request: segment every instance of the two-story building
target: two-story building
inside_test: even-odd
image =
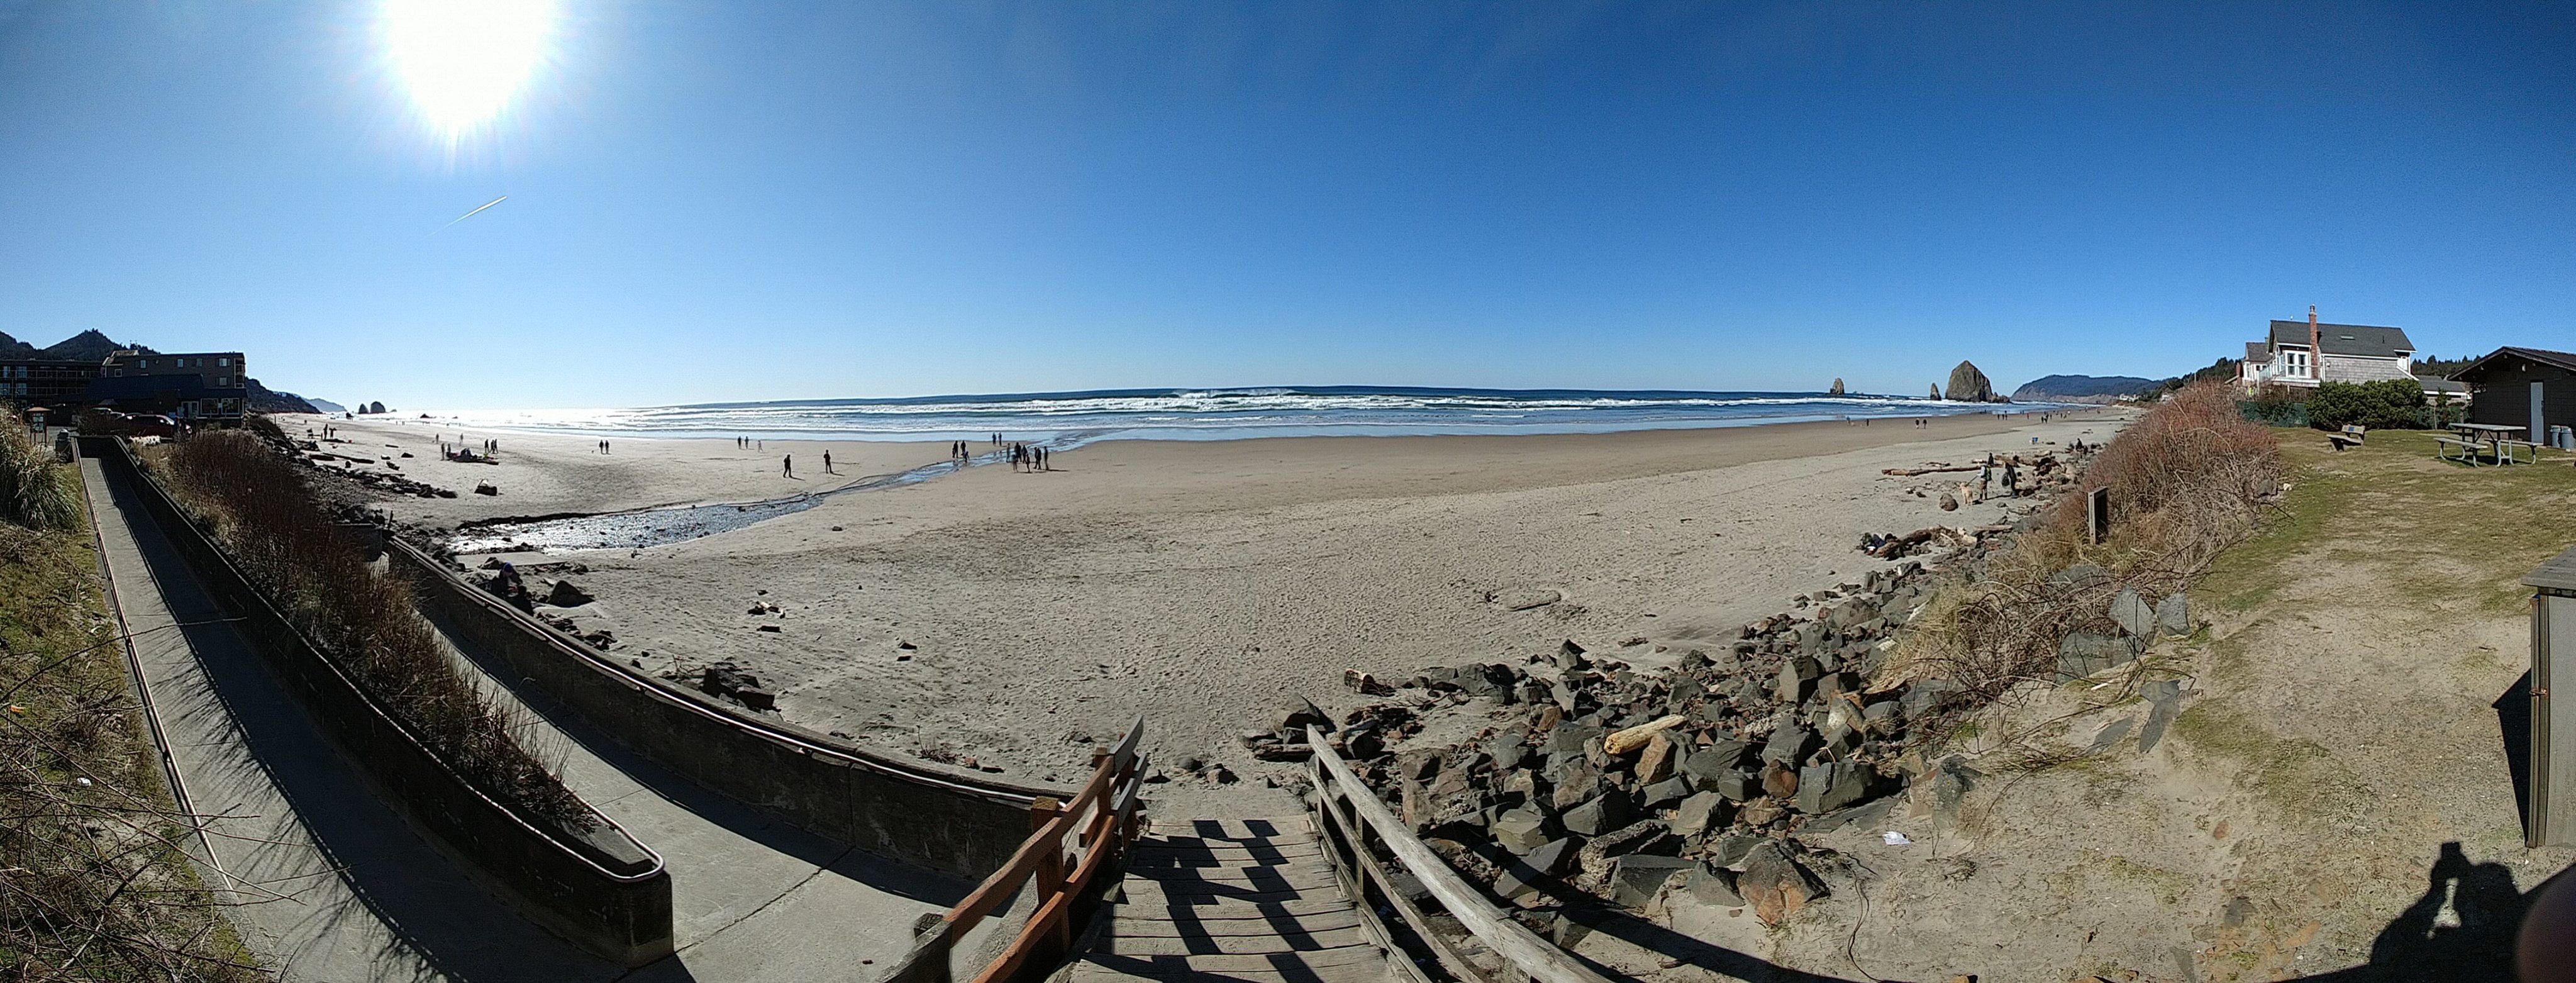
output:
[[[165,413],[184,420],[236,422],[242,418],[247,398],[246,364],[241,352],[174,353],[170,354],[122,350],[107,356],[88,388],[89,398],[100,406],[124,412]]]
[[[88,401],[87,388],[102,367],[99,362],[72,360],[23,359],[0,359],[0,399],[22,407],[41,406],[57,407],[83,404]]]
[[[2313,305],[2305,322],[2272,320],[2265,341],[2248,342],[2238,380],[2248,391],[2265,386],[2313,388],[2322,382],[2358,383],[2396,379],[2418,381],[2412,371],[2413,344],[2402,329],[2393,327],[2320,323]]]

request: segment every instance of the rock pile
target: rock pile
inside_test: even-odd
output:
[[[1568,641],[1535,665],[1484,664],[1426,669],[1396,689],[1399,700],[1363,706],[1329,737],[1453,866],[1515,905],[1541,907],[1569,900],[1568,892],[1639,908],[1673,882],[1702,898],[1746,904],[1774,923],[1823,893],[1793,836],[1821,818],[1898,790],[1927,767],[1906,745],[1910,725],[1940,712],[1954,688],[1934,682],[1872,694],[1862,688],[1894,646],[1893,634],[1930,595],[1934,569],[1912,561],[1798,600],[1800,609],[1751,623],[1715,654],[1695,649],[1675,671],[1649,674]],[[1509,707],[1473,740],[1447,747],[1404,747],[1425,710],[1478,698]],[[1315,715],[1299,710],[1244,738],[1258,757],[1279,760],[1308,754],[1302,727]]]

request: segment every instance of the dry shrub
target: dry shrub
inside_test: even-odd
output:
[[[2072,491],[2046,511],[2039,526],[2021,537],[2013,551],[1992,561],[1981,575],[1941,593],[1909,633],[1899,665],[1906,678],[1948,678],[1964,687],[1974,703],[1993,701],[2027,680],[2053,678],[2060,642],[2074,631],[2117,633],[2107,613],[2110,599],[2122,588],[2136,589],[2150,601],[2185,588],[2219,552],[2253,531],[2263,503],[2275,496],[2286,469],[2272,430],[2243,418],[2226,383],[2208,382],[2188,386],[2156,406],[2104,448]],[[2107,543],[2089,543],[2084,501],[2095,488],[2107,489],[2112,513]],[[2077,563],[2102,567],[2109,576],[2066,576]]]
[[[417,609],[408,583],[373,568],[354,539],[328,519],[325,509],[288,462],[247,431],[220,431],[198,435],[177,446],[167,458],[175,491],[201,516],[212,521],[235,562],[281,606],[283,615],[412,730],[447,764],[494,799],[570,828],[589,829],[596,817],[541,761],[516,741],[509,713],[483,697],[449,657]]]
[[[0,408],[0,519],[36,530],[69,530],[80,522],[79,491],[67,468],[55,462],[51,450],[38,445],[32,438],[25,420],[14,412]]]

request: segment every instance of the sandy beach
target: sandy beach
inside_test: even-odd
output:
[[[2098,410],[2069,417],[1937,417],[1924,426],[1889,420],[1564,436],[1299,438],[1204,442],[1107,441],[1058,455],[1051,474],[980,466],[911,486],[841,495],[801,513],[678,545],[561,554],[598,601],[556,613],[618,637],[617,653],[657,669],[731,659],[760,677],[792,721],[885,747],[969,757],[1023,776],[1064,781],[1081,772],[1088,750],[1143,713],[1162,761],[1198,756],[1225,763],[1254,786],[1275,767],[1254,762],[1232,739],[1301,694],[1336,712],[1362,699],[1341,685],[1345,668],[1400,678],[1426,666],[1530,658],[1567,641],[1644,666],[1675,658],[1810,591],[1854,580],[1882,563],[1854,551],[1861,534],[2002,521],[2020,513],[1998,501],[1945,513],[1936,506],[1945,475],[1896,478],[1880,471],[2112,435],[2121,414]],[[844,472],[873,475],[941,459],[945,444],[830,442],[737,451],[730,441],[614,439],[607,456],[586,436],[503,434],[499,466],[436,461],[428,421],[361,420],[335,424],[357,444],[400,444],[430,458],[404,472],[439,485],[494,480],[503,496],[391,500],[396,518],[426,523],[770,497],[834,485],[778,477],[777,457],[796,453],[801,476],[827,445]],[[1161,795],[1239,803],[1242,794],[1179,781]]]

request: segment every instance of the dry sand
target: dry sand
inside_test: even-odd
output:
[[[1346,667],[1399,678],[1426,666],[1530,657],[1569,639],[1643,665],[1672,658],[1785,606],[1793,595],[1856,579],[1879,564],[1854,551],[1860,534],[1992,522],[2013,514],[1997,503],[1942,513],[1934,502],[1946,476],[1887,478],[1880,470],[2111,435],[2120,414],[2098,410],[2078,419],[1972,417],[1676,431],[1569,436],[1266,439],[1218,442],[1110,441],[1059,454],[1052,474],[980,467],[913,486],[846,495],[788,517],[670,547],[567,554],[599,601],[562,613],[619,637],[617,652],[655,669],[733,659],[760,677],[792,721],[895,749],[942,748],[1032,779],[1073,780],[1091,748],[1143,713],[1161,761],[1206,755],[1248,778],[1235,789],[1182,780],[1160,790],[1168,810],[1276,813],[1288,805],[1241,794],[1268,774],[1232,741],[1300,693],[1337,712],[1360,699],[1340,684]],[[404,463],[406,473],[442,484],[497,473],[504,497],[394,501],[398,517],[439,521],[759,497],[806,489],[776,477],[777,441],[764,453],[735,451],[729,441],[618,439],[603,457],[587,437],[502,436],[503,466]],[[941,458],[946,445],[832,443],[836,457],[872,474]],[[411,420],[337,424],[372,443],[427,444],[428,426]],[[1502,604],[1547,590],[1562,599],[1521,611]],[[760,602],[781,606],[778,616],[745,613]]]

